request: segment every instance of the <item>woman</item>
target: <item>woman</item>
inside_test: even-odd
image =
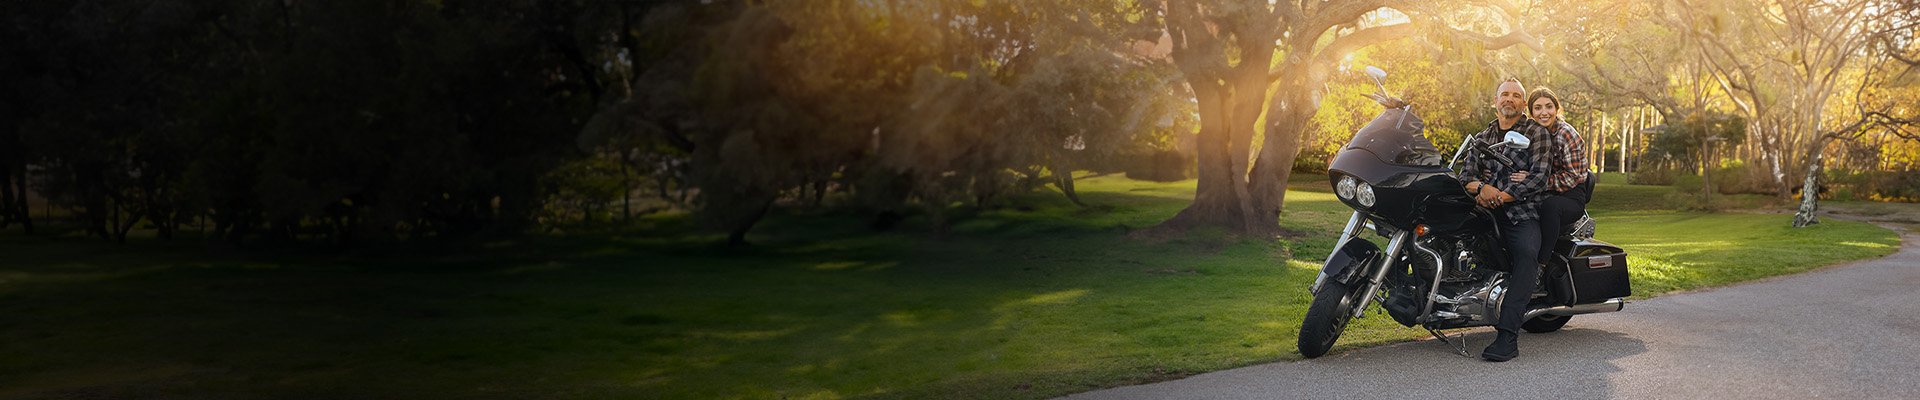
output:
[[[1545,148],[1549,154],[1545,171],[1551,171],[1546,178],[1548,196],[1541,201],[1539,211],[1539,224],[1541,244],[1538,260],[1544,265],[1550,265],[1555,243],[1566,231],[1568,225],[1578,220],[1585,212],[1584,206],[1590,201],[1593,185],[1588,169],[1586,148],[1579,133],[1561,118],[1562,109],[1559,97],[1550,89],[1542,87],[1531,91],[1527,99],[1533,117],[1539,124],[1548,128],[1551,144]],[[1566,303],[1569,299],[1561,297],[1559,302]],[[1516,178],[1526,173],[1516,173]],[[1567,293],[1555,293],[1562,297]],[[1549,277],[1557,273],[1550,272]]]

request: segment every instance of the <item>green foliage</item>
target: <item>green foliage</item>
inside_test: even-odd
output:
[[[1912,171],[1867,171],[1836,169],[1826,170],[1827,176],[1825,181],[1832,189],[1831,193],[1822,196],[1830,195],[1833,199],[1842,201],[1855,200],[1906,202],[1920,202],[1920,175]]]
[[[169,237],[182,221],[205,216],[215,222],[215,238],[237,242],[257,238],[290,239],[317,234],[338,241],[518,231],[535,210],[538,178],[565,156],[566,139],[552,132],[572,132],[596,88],[565,76],[572,67],[565,44],[525,32],[537,26],[538,5],[361,1],[314,4],[165,2],[37,3],[9,21],[8,31],[42,40],[6,40],[9,53],[33,56],[6,58],[25,74],[11,76],[31,90],[7,93],[8,103],[42,103],[17,120],[28,149],[25,162],[45,168],[36,187],[64,206],[78,208],[82,225],[95,235],[123,240],[135,222],[145,219]]]
[[[1652,131],[1647,150],[1642,155],[1642,165],[1661,165],[1663,169],[1684,166],[1698,168],[1703,161],[1704,153],[1709,148],[1718,153],[1722,153],[1743,143],[1748,125],[1743,117],[1715,110],[1695,110],[1680,121],[1670,123]],[[1715,159],[1723,154],[1716,154]]]
[[[1374,45],[1355,53],[1351,61],[1341,62],[1339,71],[1328,85],[1328,91],[1312,120],[1312,127],[1303,139],[1302,150],[1294,165],[1295,170],[1305,172],[1324,172],[1333,155],[1352,138],[1353,134],[1382,111],[1382,107],[1361,95],[1380,90],[1364,73],[1367,66],[1376,66],[1389,71],[1386,88],[1391,94],[1406,100],[1427,123],[1426,136],[1438,147],[1448,154],[1469,134],[1480,131],[1494,116],[1488,110],[1493,98],[1493,89],[1502,77],[1496,71],[1483,66],[1483,56],[1475,50],[1450,47],[1447,36],[1436,34]]]
[[[1679,170],[1672,168],[1658,168],[1654,169],[1645,169],[1632,173],[1629,178],[1629,183],[1640,185],[1658,185],[1662,186],[1671,185],[1675,183],[1677,177],[1682,174]]]
[[[1711,181],[1718,193],[1727,194],[1776,194],[1778,185],[1774,182],[1770,168],[1759,164],[1749,163],[1739,160],[1724,161],[1720,166],[1711,171]]]
[[[556,226],[573,223],[590,224],[596,221],[607,221],[626,216],[614,208],[624,205],[607,201],[626,196],[625,174],[618,159],[608,154],[597,154],[593,156],[570,161],[554,169],[541,179],[542,190],[548,197],[541,202],[544,206],[537,218],[544,226]]]
[[[1632,174],[1629,174],[1617,172],[1602,172],[1593,174],[1595,175],[1598,184],[1627,184],[1632,178]]]
[[[685,54],[695,71],[690,90],[667,95],[685,97],[693,110],[650,104],[613,112],[643,119],[683,119],[699,127],[688,129],[690,185],[701,188],[696,203],[702,215],[726,229],[737,244],[763,214],[793,193],[810,193],[819,200],[830,183],[855,194],[856,204],[882,216],[897,215],[911,199],[936,218],[935,230],[944,229],[947,206],[960,201],[980,206],[1030,188],[1043,171],[1071,171],[1082,165],[1112,169],[1110,159],[1143,152],[1155,142],[1135,138],[1152,133],[1151,119],[1165,109],[1164,90],[1151,86],[1160,80],[1141,61],[1114,54],[1123,31],[1136,22],[1120,17],[1130,6],[1118,3],[1086,10],[1065,2],[955,2],[938,8],[901,5],[881,12],[871,5],[851,3],[774,4],[745,6],[737,17],[715,24],[705,44]],[[593,124],[582,143],[609,143],[632,123]],[[1072,197],[1070,176],[1055,172],[1053,179]],[[954,12],[974,22],[953,26]],[[1010,32],[998,28],[1009,24],[1034,27]]]

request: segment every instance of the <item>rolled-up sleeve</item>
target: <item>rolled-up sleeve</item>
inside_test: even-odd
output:
[[[1556,192],[1563,192],[1571,189],[1584,182],[1587,177],[1588,163],[1585,145],[1578,132],[1570,125],[1561,121],[1550,136],[1557,141],[1556,146],[1556,152],[1552,165],[1555,171],[1549,183],[1549,190]]]

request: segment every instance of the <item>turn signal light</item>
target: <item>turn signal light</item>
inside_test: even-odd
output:
[[[1429,231],[1429,227],[1423,224],[1415,225],[1414,233],[1418,236],[1425,236]]]

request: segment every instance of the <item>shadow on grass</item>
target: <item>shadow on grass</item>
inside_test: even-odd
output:
[[[1051,196],[1021,200],[1030,212],[1011,207],[987,210],[959,221],[942,240],[926,233],[924,216],[913,216],[894,232],[872,233],[858,219],[836,214],[781,214],[755,231],[749,248],[722,248],[718,235],[697,232],[691,216],[664,217],[625,231],[563,237],[542,235],[421,250],[212,254],[195,241],[138,240],[126,246],[93,241],[0,236],[0,252],[13,255],[0,269],[0,382],[0,396],[265,396],[386,397],[404,396],[577,397],[620,395],[687,397],[907,396],[958,387],[976,397],[1031,397],[1063,390],[1050,380],[1021,387],[1018,377],[1059,370],[1078,382],[1105,382],[1139,372],[1136,366],[1106,366],[1111,360],[1150,356],[1174,371],[1218,368],[1217,357],[1188,355],[1194,343],[1235,350],[1246,362],[1271,358],[1283,333],[1252,331],[1260,321],[1294,313],[1304,304],[1275,305],[1262,293],[1310,280],[1310,271],[1274,266],[1275,243],[1204,239],[1138,244],[1124,234],[1173,215],[1187,199],[1159,194],[1178,183],[1138,192],[1112,189],[1132,183],[1091,181],[1084,210]],[[941,383],[953,376],[985,377],[982,385]]]

